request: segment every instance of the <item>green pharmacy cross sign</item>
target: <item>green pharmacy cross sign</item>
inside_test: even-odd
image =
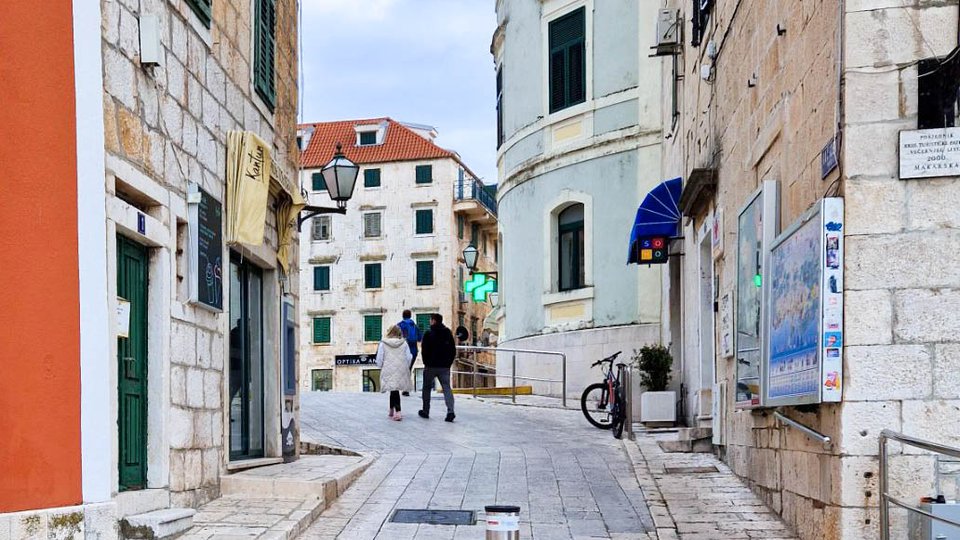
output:
[[[497,291],[497,278],[491,275],[484,273],[475,273],[464,283],[464,289],[466,293],[471,294],[475,303],[481,303],[486,302],[488,295]]]

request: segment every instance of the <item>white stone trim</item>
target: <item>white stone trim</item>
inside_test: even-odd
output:
[[[110,369],[115,363],[110,353],[106,233],[104,160],[103,88],[101,54],[101,9],[99,3],[73,2],[73,27],[76,112],[77,208],[80,338],[80,364],[81,484],[83,501],[90,503],[110,501],[112,493],[113,450],[111,444],[116,425],[116,417],[111,412],[111,400]]]
[[[543,276],[543,289],[545,297],[550,294],[559,292],[557,265],[559,260],[558,247],[559,240],[557,219],[560,213],[572,204],[579,203],[584,205],[584,252],[585,266],[584,287],[592,289],[594,281],[593,276],[593,197],[589,194],[565,189],[545,206],[548,210],[544,215],[544,243],[546,247],[544,261]]]

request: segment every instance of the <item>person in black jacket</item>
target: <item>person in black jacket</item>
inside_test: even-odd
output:
[[[451,367],[456,355],[456,347],[454,337],[449,328],[443,325],[443,317],[439,314],[431,314],[430,319],[431,325],[422,338],[421,351],[424,366],[422,394],[423,408],[418,413],[421,418],[429,418],[431,391],[434,385],[434,378],[439,379],[442,389],[447,410],[445,421],[453,422],[455,418],[454,409],[454,399],[451,387],[450,378]]]

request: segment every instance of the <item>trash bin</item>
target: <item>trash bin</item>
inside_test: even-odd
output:
[[[519,520],[520,506],[498,505],[491,506],[485,506],[486,524],[486,540],[519,540],[520,536],[519,531]]]

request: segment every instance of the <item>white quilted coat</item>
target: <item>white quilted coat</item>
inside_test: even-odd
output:
[[[408,343],[402,338],[387,338],[380,342],[376,359],[377,364],[381,369],[380,379],[382,392],[394,391],[409,392],[414,391],[411,379],[410,366],[412,355]]]

